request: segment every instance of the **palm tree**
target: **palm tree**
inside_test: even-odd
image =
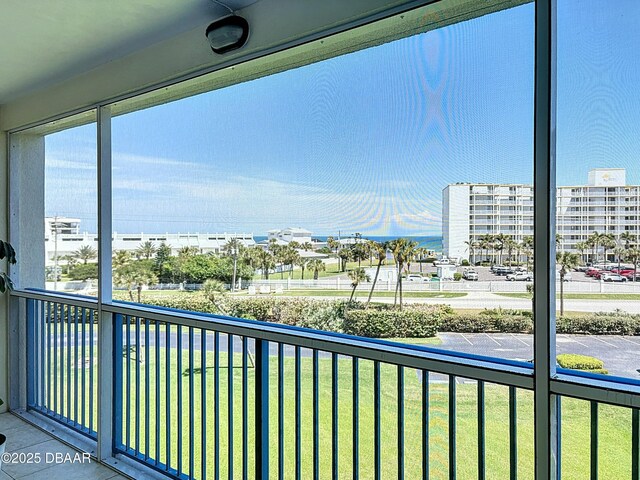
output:
[[[299,266],[301,269],[301,280],[304,280],[304,275],[306,266],[308,265],[309,259],[306,258],[299,255],[298,256],[295,265]]]
[[[132,257],[130,252],[125,250],[117,250],[112,257],[112,269],[116,270],[132,262]]]
[[[366,305],[368,307],[372,297],[379,274],[380,269],[383,263],[386,259],[387,252],[388,248],[388,242],[381,243],[377,242],[373,242],[372,246],[372,250],[375,254],[377,258],[378,262],[374,278],[371,289],[369,293]]]
[[[394,305],[396,305],[399,297],[399,309],[402,310],[402,272],[404,265],[412,260],[418,243],[414,241],[410,241],[404,238],[400,238],[389,242],[390,251],[392,251],[397,268],[397,278],[396,289],[394,297]]]
[[[333,236],[328,236],[326,242],[329,249],[335,253],[337,253],[339,248],[340,248],[340,242],[336,241]]]
[[[246,247],[245,247],[244,243],[237,238],[232,238],[225,243],[222,250],[224,255],[228,257],[232,257],[235,255],[236,257],[241,256]]]
[[[581,261],[584,265],[585,262],[584,253],[589,247],[589,245],[585,242],[577,242],[575,245],[575,249],[579,251],[581,257]]]
[[[415,257],[420,265],[419,266],[420,271],[421,275],[423,272],[423,262],[424,258],[428,256],[428,249],[423,247],[419,247],[415,249]],[[385,252],[385,259],[386,257],[386,250]]]
[[[117,285],[126,287],[128,291],[131,301],[133,301],[133,289],[137,289],[137,300],[139,304],[141,301],[141,294],[142,288],[146,285],[152,285],[158,282],[158,278],[148,265],[141,264],[141,262],[125,265],[114,272],[114,283]]]
[[[149,241],[145,241],[147,242],[141,243],[135,252],[138,258],[144,258],[148,260],[153,257],[157,250],[157,249],[153,242]]]
[[[348,275],[351,282],[352,291],[350,297],[349,302],[352,302],[356,289],[360,283],[366,281],[370,281],[370,277],[368,276],[363,268],[359,267],[349,271]]]
[[[509,266],[510,268],[512,264],[511,260],[513,252],[518,246],[517,242],[511,237],[507,237],[504,241],[504,246],[506,247],[507,251]]]
[[[268,250],[272,255],[275,262],[280,265],[281,280],[284,278],[284,270],[285,254],[283,245],[279,245],[275,239],[271,239],[269,243]]]
[[[97,251],[90,246],[82,246],[73,254],[77,259],[82,260],[84,264],[87,264],[88,260],[92,260],[97,258]]]
[[[576,254],[568,252],[558,252],[556,255],[556,264],[561,267],[559,271],[560,279],[560,316],[564,315],[564,279],[566,274],[569,270],[578,266],[580,261],[580,257]]]
[[[218,303],[218,299],[222,297],[226,294],[226,287],[224,283],[218,280],[214,279],[207,279],[204,283],[202,287],[202,293],[207,297],[220,313],[226,313],[224,307]]]
[[[482,236],[481,236],[479,240],[481,250],[485,250],[485,261],[489,261],[489,250],[492,246],[494,241],[494,236],[490,234],[486,234]]]
[[[523,252],[526,256],[527,260],[527,271],[530,271],[529,264],[530,266],[530,258],[533,252],[534,245],[534,241],[533,236],[525,236],[523,237],[522,246]]]
[[[632,245],[635,245],[636,241],[636,235],[633,234],[627,231],[621,233],[618,238],[619,241],[625,249],[629,249]]]
[[[352,254],[351,249],[347,248],[343,248],[338,251],[338,256],[340,259],[340,268],[341,272],[345,272],[347,268],[348,261],[352,258]]]
[[[309,261],[308,260],[307,267],[308,269],[313,271],[313,278],[314,280],[318,280],[319,272],[321,271],[325,271],[326,267],[323,261],[319,259],[313,259]]]
[[[66,262],[66,274],[68,275],[70,271],[70,270],[76,263],[77,258],[75,256],[71,255],[65,255],[61,257],[61,261],[62,260]]]
[[[494,249],[498,251],[497,263],[500,265],[502,264],[502,252],[504,248],[506,242],[509,237],[505,234],[499,233],[493,237],[493,245]]]
[[[613,250],[614,255],[617,260],[618,268],[618,273],[620,272],[621,262],[627,251],[626,249],[620,246],[616,246]]]
[[[361,266],[361,261],[367,259],[368,253],[366,250],[366,243],[356,243],[351,245],[350,249],[351,251],[351,256],[352,260],[358,262],[358,268],[362,267]]]
[[[475,249],[479,247],[479,243],[470,239],[471,240],[463,242],[467,245],[470,255],[470,261],[471,265],[475,265]],[[419,249],[421,250],[425,250],[426,252],[426,249]],[[422,274],[422,269],[421,272]]]
[[[592,262],[597,264],[598,258],[598,248],[600,244],[603,235],[595,231],[588,237],[587,242],[592,248],[593,259]]]
[[[269,280],[269,270],[275,267],[275,262],[274,255],[269,251],[259,247],[255,247],[256,249],[256,257],[257,263],[262,271],[265,280]]]
[[[604,262],[606,266],[608,260],[607,251],[611,249],[615,248],[616,244],[614,234],[602,234],[600,242],[603,248],[604,254]]]
[[[302,249],[306,251],[309,251],[313,249],[313,244],[310,242],[304,242],[302,245]]]
[[[198,248],[194,246],[185,246],[180,249],[178,253],[178,256],[183,258],[188,257],[192,257],[199,254],[200,252]]]
[[[640,248],[636,247],[626,249],[625,260],[626,261],[632,262],[634,271],[633,279],[634,283],[636,281],[637,271],[638,262],[640,262]]]

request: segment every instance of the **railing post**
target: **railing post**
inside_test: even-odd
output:
[[[269,342],[265,340],[256,339],[255,344],[255,418],[256,444],[255,459],[256,463],[255,470],[257,479],[269,479]]]
[[[24,302],[20,298],[11,296],[9,300],[8,339],[8,362],[9,366],[8,371],[11,372],[8,379],[8,398],[7,407],[13,410],[25,408],[27,399],[26,392],[27,388],[26,373],[26,353],[27,349],[26,340],[26,326],[23,319],[26,314]]]
[[[113,355],[112,359],[113,365],[113,406],[112,417],[113,421],[112,426],[112,447],[114,450],[122,444],[123,401],[123,314],[113,314],[114,321],[113,336]],[[126,367],[129,368],[128,362]],[[158,364],[155,368],[159,368]]]
[[[35,405],[36,385],[36,379],[39,378],[36,371],[37,367],[35,360],[35,353],[38,346],[36,331],[35,299],[26,299],[26,327],[27,331],[26,352],[26,365],[27,369],[26,373],[27,377],[26,382],[26,407]]]

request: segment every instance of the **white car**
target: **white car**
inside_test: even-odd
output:
[[[462,274],[463,278],[469,281],[478,281],[478,273],[474,270],[465,270]]]
[[[609,274],[604,274],[601,276],[601,280],[605,282],[626,282],[627,278],[618,274],[612,273],[607,273]]]
[[[511,281],[533,281],[533,272],[520,271],[513,273],[509,274],[506,276],[506,280]]]
[[[407,281],[412,282],[419,282],[428,281],[428,279],[426,279],[419,274],[408,274],[407,277]]]

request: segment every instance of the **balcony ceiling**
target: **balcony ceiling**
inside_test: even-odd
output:
[[[73,0],[51,1],[21,0],[3,0],[0,9],[0,59],[2,63],[0,79],[0,105],[29,94],[42,88],[62,82],[77,75],[182,33],[226,14],[227,10],[209,0]],[[228,0],[224,2],[235,9],[242,9],[257,0]]]

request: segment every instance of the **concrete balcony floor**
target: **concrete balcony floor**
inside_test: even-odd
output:
[[[40,428],[34,426],[17,416],[10,413],[0,414],[0,432],[7,437],[6,451],[11,453],[26,454],[25,458],[31,457],[32,463],[11,463],[3,462],[0,472],[0,480],[18,479],[45,480],[63,479],[68,480],[80,479],[105,480],[127,479],[94,459],[82,461],[72,461],[82,459],[82,453],[59,441]],[[40,453],[40,461],[35,463],[36,454]]]

